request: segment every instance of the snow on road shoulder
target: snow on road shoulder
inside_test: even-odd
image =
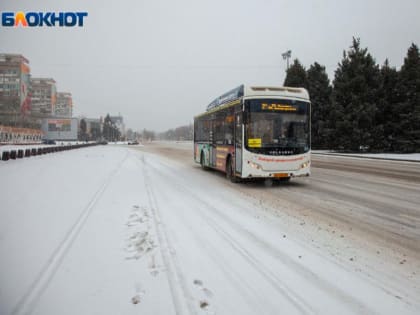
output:
[[[29,160],[0,165],[0,173],[3,180],[0,217],[0,314],[93,314],[129,314],[134,313],[171,314],[174,309],[158,251],[153,241],[153,231],[146,219],[149,211],[143,184],[142,173],[128,149],[107,147],[97,147],[53,155],[36,157]]]
[[[107,156],[100,150],[90,148],[80,151],[74,151],[47,156],[39,156],[26,160],[21,160],[0,164],[1,183],[0,218],[0,282],[5,289],[1,290],[0,297],[0,306],[6,314],[13,310],[17,312],[32,293],[34,287],[41,283],[38,280],[45,269],[47,270],[55,264],[50,263],[61,256],[62,243],[71,242],[73,232],[77,231],[79,222],[83,220],[85,214],[89,212],[90,202],[100,191],[101,187],[117,164],[123,157],[122,152],[107,152]]]
[[[41,297],[33,314],[89,314],[93,313],[104,314],[174,314],[174,307],[161,257],[149,204],[143,182],[143,175],[138,166],[137,157],[130,154],[121,166],[102,196],[96,204],[90,218],[86,223],[77,240],[52,281]]]

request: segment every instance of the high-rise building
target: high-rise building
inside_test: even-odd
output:
[[[44,116],[53,116],[55,112],[55,108],[57,100],[56,83],[55,79],[49,78],[31,78],[32,105],[31,113],[37,115],[35,114],[40,114]]]
[[[24,56],[17,54],[0,54],[0,125],[10,125],[14,126],[19,125],[20,119],[29,113],[31,106],[30,83],[30,74],[29,61]]]
[[[65,92],[58,92],[57,95],[57,100],[55,108],[55,116],[60,117],[66,117],[71,118],[72,116],[72,109],[73,105],[72,101],[72,97],[71,93]]]

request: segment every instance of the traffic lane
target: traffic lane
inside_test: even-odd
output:
[[[325,200],[336,200],[336,209],[325,210],[325,203],[318,206],[318,211],[337,217],[336,213],[340,213],[341,218],[348,220],[358,227],[375,234],[378,238],[398,244],[405,248],[420,251],[420,211],[419,207],[420,195],[420,164],[415,162],[390,161],[326,156],[313,156],[311,183],[310,187],[301,189],[301,193],[307,196],[312,193]]]
[[[397,179],[420,183],[420,162],[409,162],[361,158],[343,156],[323,155],[312,152],[312,168],[333,169],[351,172],[359,174],[359,176],[368,174]],[[193,144],[189,142],[153,142],[147,144],[139,149],[164,155],[169,158],[177,160],[187,164],[194,164],[193,159]]]
[[[389,184],[375,186],[375,182],[370,182],[371,179],[375,180],[374,176],[368,176],[362,182],[352,178],[352,174],[333,170],[313,169],[312,177],[305,179],[299,179],[271,188],[267,188],[257,184],[248,184],[238,188],[245,190],[247,194],[253,194],[274,207],[292,215],[303,216],[305,220],[310,219],[321,225],[326,223],[331,224],[331,230],[350,231],[377,243],[385,243],[389,246],[398,247],[420,253],[420,216],[417,199],[420,192],[419,187],[407,189]]]
[[[312,154],[312,167],[316,168],[333,169],[357,173],[361,176],[368,175],[374,175],[391,179],[398,179],[416,183],[420,183],[420,162],[410,162],[386,160],[380,160],[361,158],[356,158],[350,157]]]

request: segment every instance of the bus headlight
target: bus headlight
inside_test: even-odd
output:
[[[310,163],[310,161],[308,161],[303,163],[300,165],[301,170],[302,169],[308,167]]]
[[[261,169],[263,168],[258,164],[250,161],[248,161],[248,163],[252,168],[260,170]]]

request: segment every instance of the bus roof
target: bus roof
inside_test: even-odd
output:
[[[308,91],[304,88],[293,87],[277,86],[244,86],[244,97],[251,96],[278,96],[296,98],[307,100],[309,100],[309,95]]]
[[[302,88],[289,87],[281,86],[273,87],[275,86],[250,86],[240,85],[240,86],[229,91],[225,93],[217,98],[207,106],[207,112],[221,105],[239,98],[243,97],[264,96],[262,97],[273,96],[277,96],[289,98],[296,98],[305,100],[309,100],[309,95],[306,89]]]

